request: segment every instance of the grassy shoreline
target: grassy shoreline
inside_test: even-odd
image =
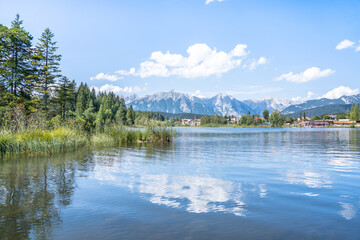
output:
[[[145,129],[128,129],[121,127],[111,127],[100,133],[87,133],[64,127],[58,127],[60,128],[45,130],[29,130],[14,132],[6,130],[0,130],[0,158],[15,155],[45,155],[69,151],[73,151],[80,148],[89,147],[119,146],[124,143],[147,142],[152,142],[161,143],[172,142],[176,136],[176,132],[170,128],[158,128],[148,127]]]
[[[230,125],[212,124],[205,124],[207,125],[193,126],[189,126],[185,125],[177,126],[175,127],[182,127],[186,128],[190,127],[197,128],[205,128],[209,127],[214,128],[294,128],[298,129],[300,127],[282,126],[273,127],[271,126],[261,126],[251,125],[247,126],[241,125]],[[353,126],[330,126],[324,128],[360,128],[360,127],[356,126],[352,127]]]

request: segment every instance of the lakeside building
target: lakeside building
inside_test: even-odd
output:
[[[299,122],[302,121],[311,121],[311,118],[307,117],[300,117],[302,118],[297,118],[298,123]]]
[[[196,126],[200,126],[200,119],[181,119],[181,125]]]
[[[357,121],[351,121],[348,119],[340,119],[336,121],[333,121],[333,124],[336,126],[355,126],[357,123]]]
[[[237,123],[238,124],[241,118],[241,116],[237,117],[233,117],[228,119],[228,124],[233,124]]]
[[[348,119],[341,119],[337,120],[320,120],[308,121],[296,122],[290,126],[295,127],[303,127],[322,128],[332,126],[349,126],[347,127],[354,126],[360,126],[360,121],[351,121]]]

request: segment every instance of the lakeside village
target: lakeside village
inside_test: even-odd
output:
[[[274,111],[269,115],[268,110],[264,110],[262,118],[258,115],[250,115],[250,112],[246,115],[235,117],[237,116],[226,116],[222,117],[216,114],[213,116],[206,115],[201,117],[200,119],[195,116],[193,119],[187,118],[181,119],[181,126],[207,126],[222,125],[245,126],[274,127],[294,127],[301,128],[305,127],[314,128],[337,127],[360,127],[360,116],[358,104],[355,104],[347,113],[335,114],[324,114],[321,116],[307,117],[305,113],[300,112],[299,117],[296,118],[288,116],[284,116],[278,111]]]

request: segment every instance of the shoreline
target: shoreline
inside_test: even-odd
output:
[[[128,129],[121,127],[112,127],[102,132],[98,132],[90,133],[69,128],[60,127],[55,129],[39,130],[29,130],[14,132],[4,130],[0,131],[0,160],[4,159],[11,156],[21,155],[34,156],[49,155],[57,153],[72,151],[83,148],[100,147],[106,147],[119,146],[128,143],[170,143],[176,138],[176,131],[171,128],[159,127],[145,127],[145,129]]]

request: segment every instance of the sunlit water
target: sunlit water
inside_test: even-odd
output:
[[[174,143],[164,145],[140,144],[108,149],[81,151],[50,157],[14,159],[0,162],[0,239],[155,239],[360,239],[360,131],[353,129],[294,129],[220,128],[179,128],[178,137]]]

